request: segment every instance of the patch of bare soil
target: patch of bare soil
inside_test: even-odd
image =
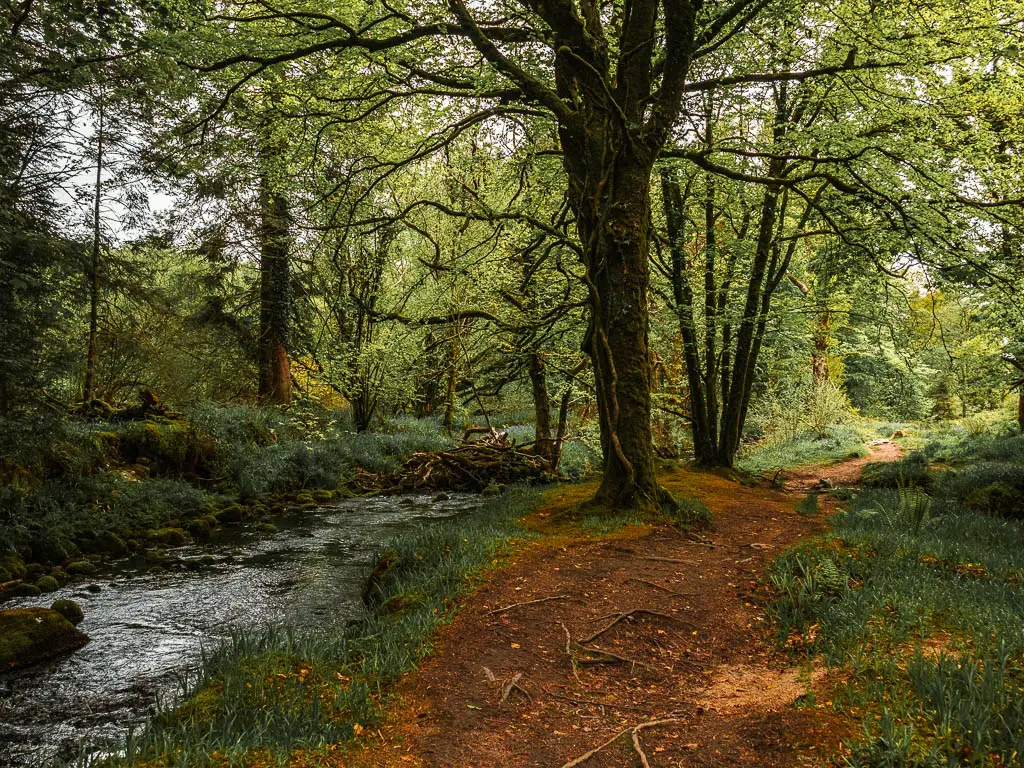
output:
[[[454,622],[443,631],[437,652],[399,685],[399,704],[392,707],[386,723],[362,749],[345,755],[344,765],[440,768],[524,768],[697,767],[825,765],[851,727],[827,706],[829,681],[818,669],[794,667],[775,647],[764,611],[772,596],[764,576],[769,561],[800,538],[824,530],[824,519],[796,514],[791,496],[766,488],[746,488],[716,475],[679,470],[662,477],[674,495],[700,498],[715,512],[715,530],[686,536],[672,529],[637,529],[597,539],[558,527],[559,514],[588,496],[592,486],[557,488],[529,523],[551,534],[527,545],[466,600]],[[898,455],[898,448],[878,445],[870,458],[827,468],[833,477],[855,478],[864,462]]]

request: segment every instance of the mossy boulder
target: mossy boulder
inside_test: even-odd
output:
[[[0,611],[0,669],[15,669],[38,663],[81,647],[88,642],[88,637],[77,629],[74,624],[57,610],[40,608],[28,608]]]
[[[493,496],[497,496],[501,494],[505,491],[506,487],[501,484],[491,484],[483,488],[482,495],[486,497]]]
[[[67,573],[73,575],[90,575],[96,573],[97,568],[92,562],[85,560],[81,560],[72,562],[66,566]]]
[[[49,536],[38,540],[32,543],[32,554],[35,559],[45,562],[51,562],[55,563],[62,562],[68,559],[70,553],[69,552],[68,542],[58,537]]]
[[[248,510],[238,504],[234,504],[223,508],[216,513],[215,516],[218,522],[232,524],[240,523],[247,519],[248,515]]]
[[[312,493],[314,499],[319,502],[327,502],[331,501],[334,497],[334,493],[329,490],[318,490]]]
[[[41,590],[37,585],[30,583],[24,582],[17,585],[8,591],[7,594],[14,597],[36,597],[41,594]]]
[[[148,541],[168,547],[173,547],[184,546],[190,542],[191,538],[185,530],[175,527],[169,527],[147,531],[147,537]]]
[[[141,464],[149,467],[152,474],[171,476],[190,475],[208,477],[215,475],[221,459],[219,448],[213,436],[203,432],[187,421],[168,419],[155,419],[130,425],[123,432],[119,448],[122,457],[129,465]]]
[[[311,492],[302,492],[295,495],[294,499],[296,503],[300,504],[304,504],[315,503],[315,500]]]
[[[8,578],[2,578],[2,581],[8,581],[16,579],[22,579],[26,577],[27,573],[26,567],[21,559],[18,555],[11,553],[0,555],[0,568]]]
[[[187,526],[188,533],[194,538],[198,540],[204,540],[210,537],[213,527],[207,518],[203,517],[190,521]]]
[[[269,534],[274,534],[278,533],[278,527],[270,523],[258,523],[255,527],[256,530],[262,533]]]
[[[59,587],[59,582],[53,576],[47,575],[43,575],[36,581],[35,585],[42,593],[50,593],[56,591]]]
[[[76,626],[84,620],[84,611],[78,603],[72,600],[64,599],[54,601],[51,605],[50,610],[55,611],[63,616],[67,621]]]
[[[128,553],[128,545],[122,537],[112,531],[106,530],[98,533],[96,537],[95,544],[97,551],[103,554],[114,556],[122,555]]]

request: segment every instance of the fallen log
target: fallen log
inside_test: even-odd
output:
[[[457,491],[480,492],[490,486],[526,482],[543,482],[558,479],[544,458],[509,440],[507,434],[491,430],[486,437],[461,444],[445,451],[415,453],[395,472],[377,474],[359,470],[350,485],[358,493],[391,494],[436,491]]]

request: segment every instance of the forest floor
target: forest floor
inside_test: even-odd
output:
[[[826,766],[858,722],[833,710],[828,691],[841,681],[815,664],[798,665],[779,648],[765,613],[773,595],[765,576],[768,563],[799,539],[825,531],[826,515],[800,516],[794,505],[824,477],[833,486],[854,484],[865,462],[898,459],[899,447],[884,440],[871,446],[871,456],[788,473],[783,490],[743,486],[717,475],[678,469],[664,473],[662,483],[678,497],[698,498],[714,511],[714,529],[693,534],[669,528],[632,527],[598,537],[562,522],[566,513],[595,490],[587,485],[558,488],[526,523],[543,534],[488,574],[482,586],[465,600],[455,620],[441,631],[435,654],[399,683],[396,700],[379,730],[343,758],[345,765],[437,768],[618,767]],[[829,513],[831,502],[822,497],[822,510]]]

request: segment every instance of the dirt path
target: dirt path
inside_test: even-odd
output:
[[[466,600],[455,621],[441,635],[438,652],[399,685],[401,701],[364,752],[346,757],[358,765],[475,768],[674,766],[698,767],[822,765],[848,727],[826,708],[828,680],[809,668],[795,668],[774,647],[764,612],[771,595],[763,576],[770,560],[801,537],[824,530],[824,518],[803,518],[792,509],[799,496],[761,488],[746,488],[715,475],[676,470],[661,479],[675,495],[699,498],[715,511],[715,530],[689,537],[670,529],[634,530],[599,539],[559,534],[555,518],[594,490],[578,486],[557,489],[530,523],[552,534],[527,546]],[[866,460],[859,459],[829,468],[832,478],[854,477]],[[819,706],[792,706],[813,688]],[[891,458],[889,448],[879,448],[873,458]]]
[[[805,492],[819,488],[823,485],[828,488],[852,485],[856,483],[865,464],[872,462],[895,461],[902,456],[902,448],[891,439],[882,439],[871,442],[868,446],[870,452],[868,456],[851,459],[837,463],[809,466],[785,473],[784,489],[791,492],[800,491]]]

